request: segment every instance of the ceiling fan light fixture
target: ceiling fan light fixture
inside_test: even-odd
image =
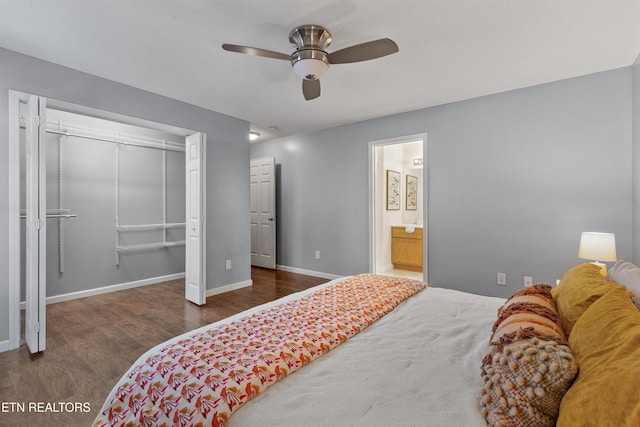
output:
[[[320,97],[320,78],[325,75],[332,64],[344,64],[367,61],[389,55],[399,51],[397,44],[388,37],[354,45],[329,53],[325,49],[332,43],[332,36],[326,29],[318,25],[303,25],[292,30],[289,36],[289,40],[296,49],[290,56],[283,53],[253,47],[223,43],[222,48],[227,51],[282,60],[290,61],[295,74],[303,79],[302,84],[303,97],[308,101]]]
[[[310,58],[299,60],[293,63],[293,68],[295,73],[299,76],[304,79],[310,80],[314,80],[318,79],[324,75],[328,71],[329,67],[328,63],[319,59]]]

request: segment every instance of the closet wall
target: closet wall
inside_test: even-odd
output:
[[[107,142],[94,139],[47,132],[45,137],[47,169],[47,210],[49,214],[70,214],[76,217],[47,220],[47,297],[60,296],[109,286],[163,280],[183,273],[185,268],[184,225],[185,217],[185,166],[184,151],[166,150]],[[173,147],[177,145],[184,146],[184,138],[156,131],[55,110],[47,109],[48,129],[80,129],[77,133],[109,139],[125,136],[132,136],[144,142],[158,143]],[[25,298],[24,273],[20,300]],[[144,226],[132,230],[130,226]]]

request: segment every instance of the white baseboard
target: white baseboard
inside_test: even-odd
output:
[[[210,289],[207,289],[206,294],[207,297],[227,292],[243,288],[252,286],[253,282],[252,280],[247,280],[245,281],[239,282]]]
[[[103,294],[155,284],[167,281],[181,279],[185,277],[185,272],[139,280],[125,283],[112,285],[91,289],[53,296],[47,297],[46,302],[47,305],[65,301]],[[20,310],[25,310],[25,303],[23,300],[20,304]]]
[[[46,301],[46,305],[97,295],[159,283],[166,281],[181,279],[185,277],[185,273],[177,273],[170,275],[162,276],[130,282],[74,292],[65,294],[47,297]],[[281,265],[277,265],[275,269],[317,277],[324,278],[331,280],[343,277],[343,276]],[[248,280],[206,290],[207,297],[243,288],[253,286],[253,280]],[[25,301],[21,301],[20,306],[21,311],[25,309]],[[0,353],[2,348],[4,341],[0,342]],[[7,350],[9,347],[9,341],[6,341]]]
[[[390,271],[394,269],[394,265],[392,264],[385,266],[378,269],[379,270],[377,271],[382,273]]]
[[[331,280],[337,279],[343,277],[343,276],[327,273],[314,271],[281,265],[276,265],[276,269],[289,272],[301,274],[316,277],[323,278]]]
[[[11,349],[9,340],[3,340],[5,341],[0,341],[0,353],[8,351]]]

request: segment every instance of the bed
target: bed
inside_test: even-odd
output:
[[[489,297],[429,286],[412,280],[370,275],[360,275],[339,279],[252,309],[170,340],[144,353],[113,388],[94,424],[98,426],[143,425],[221,425],[232,426],[473,426],[496,425],[540,425],[541,412],[547,425],[560,425],[578,425],[575,415],[593,395],[578,395],[577,404],[568,403],[564,419],[561,402],[574,383],[580,385],[579,359],[570,348],[571,336],[563,333],[563,315],[546,313],[538,304],[555,308],[575,305],[570,293],[552,296],[550,287],[539,286],[508,299]],[[295,359],[270,348],[280,361],[266,359],[256,351],[253,355],[261,364],[259,369],[248,360],[219,371],[220,362],[200,356],[203,349],[187,343],[199,336],[216,337],[216,352],[227,352],[220,340],[243,355],[252,354],[255,347],[235,347],[234,340],[222,335],[238,330],[251,340],[257,339],[253,327],[263,322],[280,331],[270,319],[289,313],[311,316],[315,325],[322,318],[300,301],[312,300],[325,315],[332,312],[327,306],[336,306],[340,316],[356,321],[355,326],[329,323],[327,335],[315,330],[304,335],[313,339],[293,347]],[[627,425],[640,425],[640,397],[635,386],[640,378],[640,368],[627,372],[636,383],[627,392],[623,414]],[[530,387],[540,369],[536,356],[525,356],[534,362],[518,368],[511,360],[518,354],[515,345],[526,354],[533,345],[546,355],[541,363],[551,367],[536,387]],[[633,305],[625,288],[621,300],[629,300],[633,340],[628,352],[631,358],[640,356],[640,313]],[[611,280],[600,278],[607,283],[597,292],[605,296],[608,290],[622,290]],[[352,289],[354,281],[377,294],[374,298],[362,297],[360,288]],[[583,285],[572,286],[572,276],[565,278],[553,292]],[[195,348],[196,357],[186,363],[183,350],[187,347]],[[357,310],[339,303],[344,299],[356,299]],[[209,380],[201,380],[205,358],[208,365]],[[328,294],[331,304],[315,299],[321,293]],[[495,376],[499,374],[514,390],[502,392],[508,388]],[[520,388],[519,380],[523,375],[530,384]],[[170,369],[192,373],[183,378]],[[297,320],[286,320],[299,333]],[[161,360],[168,353],[174,356],[171,363]],[[266,371],[279,363],[285,368]],[[581,319],[574,314],[570,319],[574,324]],[[543,332],[522,335],[537,328]],[[224,382],[230,373],[235,382]],[[522,373],[534,366],[528,377]],[[396,300],[390,307],[386,304],[389,299]],[[380,318],[376,320],[375,310],[380,310]],[[514,311],[513,307],[529,307]]]

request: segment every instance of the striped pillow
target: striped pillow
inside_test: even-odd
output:
[[[493,333],[490,341],[492,345],[502,345],[522,339],[530,338],[535,336],[548,341],[554,341],[560,344],[566,344],[567,340],[564,332],[559,322],[558,313],[551,294],[551,286],[544,284],[539,284],[529,288],[523,289],[515,293],[498,311],[498,318],[493,327]]]

